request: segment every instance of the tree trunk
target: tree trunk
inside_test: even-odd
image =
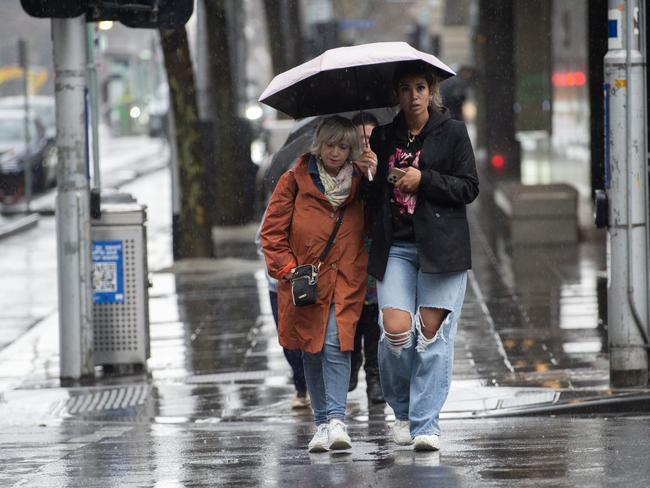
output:
[[[250,160],[250,137],[246,122],[238,118],[237,96],[233,87],[231,65],[231,52],[228,34],[225,0],[204,0],[206,18],[208,23],[208,38],[209,68],[214,120],[215,162],[215,174],[210,176],[214,179],[217,196],[217,201],[213,212],[215,225],[238,225],[251,221],[254,211],[254,181],[256,168]]]
[[[175,119],[176,141],[178,149],[179,179],[181,198],[180,229],[180,257],[210,257],[214,254],[211,234],[212,224],[208,198],[206,173],[199,130],[195,83],[186,31],[184,27],[180,29],[160,31],[162,49],[170,92],[170,100]]]
[[[299,65],[303,60],[303,39],[300,20],[299,0],[264,0],[264,5],[267,22],[268,35],[274,75]]]

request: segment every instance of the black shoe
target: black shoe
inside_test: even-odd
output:
[[[367,394],[369,402],[375,404],[383,403],[385,402],[380,382],[378,377],[370,376],[371,377],[366,376],[367,388]]]
[[[361,346],[355,343],[355,348],[352,352],[351,357],[351,362],[350,379],[349,383],[348,392],[353,391],[357,387],[358,379],[358,374],[361,367],[363,363],[363,359],[361,350]]]

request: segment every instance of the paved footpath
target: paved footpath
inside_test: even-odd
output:
[[[101,379],[92,385],[61,388],[58,379],[58,331],[53,227],[39,225],[44,241],[13,264],[16,273],[27,266],[21,285],[37,292],[28,304],[36,323],[0,351],[0,486],[121,486],[220,486],[227,487],[346,486],[648,486],[650,418],[642,413],[588,415],[580,413],[579,404],[594,409],[612,395],[598,386],[602,372],[600,355],[570,362],[560,349],[540,346],[544,339],[558,334],[528,335],[536,316],[528,312],[534,299],[523,297],[512,310],[508,294],[512,291],[489,257],[491,238],[487,232],[470,279],[458,334],[453,388],[443,415],[443,450],[439,453],[419,453],[392,445],[387,430],[394,417],[389,407],[367,405],[362,374],[359,387],[350,395],[348,418],[354,448],[348,453],[307,454],[305,447],[313,431],[309,413],[289,410],[292,388],[288,380],[288,369],[275,335],[261,263],[247,251],[252,227],[229,232],[243,243],[241,256],[172,264],[170,255],[169,180],[167,171],[157,171],[123,187],[149,207],[149,258],[153,286],[150,293],[151,355],[148,375]],[[24,308],[19,291],[10,292],[12,282],[0,281],[1,305],[7,311]],[[26,243],[15,235],[2,242],[17,247]],[[626,391],[631,407],[640,396]],[[555,415],[571,404],[574,414]]]

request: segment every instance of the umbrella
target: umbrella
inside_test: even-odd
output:
[[[332,49],[309,61],[276,76],[261,95],[259,101],[283,112],[295,118],[390,106],[395,104],[392,87],[393,73],[400,63],[419,61],[429,64],[437,75],[444,79],[454,75],[454,71],[434,56],[417,50],[404,42],[380,42]]]

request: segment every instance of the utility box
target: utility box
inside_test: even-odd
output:
[[[92,248],[94,359],[94,363],[105,367],[129,365],[138,370],[145,369],[147,360],[150,356],[149,318],[148,307],[148,284],[146,224],[146,207],[126,198],[127,202],[103,204],[100,218],[91,220]]]
[[[579,238],[577,212],[578,192],[572,185],[560,183],[552,184],[531,185],[509,182],[502,182],[495,187],[494,198],[496,204],[506,216],[509,224],[511,241],[514,244],[554,244],[577,243]]]

